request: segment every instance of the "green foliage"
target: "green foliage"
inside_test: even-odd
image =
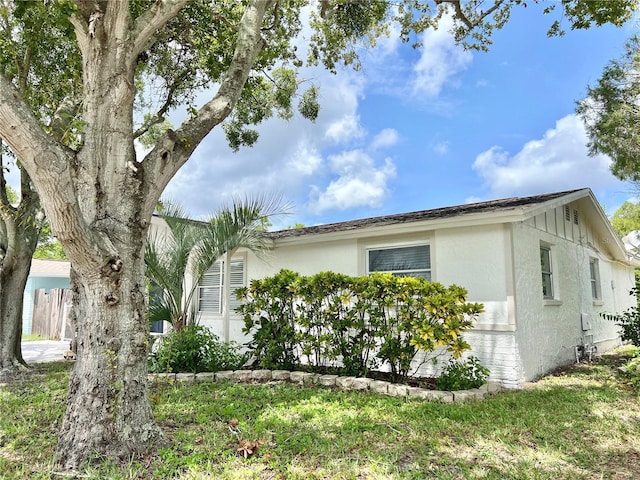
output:
[[[477,357],[471,356],[464,362],[454,360],[450,360],[437,380],[436,387],[438,390],[451,391],[464,390],[477,388],[485,383],[489,375],[489,370],[485,367],[481,365]]]
[[[611,168],[614,175],[623,180],[640,181],[640,171],[637,160],[640,155],[640,144],[637,139],[640,134],[638,127],[640,120],[639,98],[640,94],[640,37],[634,36],[626,44],[624,56],[620,59],[612,61],[604,70],[595,87],[589,87],[586,99],[578,104],[577,111],[584,121],[590,141],[589,146],[591,155],[602,154],[610,156],[613,160]]]
[[[608,313],[602,313],[601,316],[606,319],[614,322],[622,328],[620,332],[622,340],[631,341],[633,345],[640,346],[640,307],[636,305],[623,312],[614,314]],[[630,291],[630,295],[638,298],[638,294],[640,291],[636,286]]]
[[[259,280],[253,280],[248,288],[236,289],[237,298],[246,298],[250,295],[251,300],[242,304],[237,310],[243,315],[245,323],[244,332],[252,331],[252,340],[248,345],[252,350],[253,355],[257,357],[261,366],[265,368],[281,368],[290,369],[299,364],[300,359],[297,347],[296,320],[296,297],[294,293],[295,283],[299,278],[299,274],[286,270],[282,270],[274,276]]]
[[[625,201],[622,206],[618,208],[611,219],[611,223],[614,230],[620,237],[623,237],[632,231],[636,230],[640,230],[640,203],[634,203],[629,201]]]
[[[628,361],[621,369],[621,370],[628,379],[630,384],[637,390],[640,390],[640,352],[638,352],[635,357]]]
[[[67,256],[62,247],[60,243],[54,240],[49,242],[40,243],[36,248],[32,257],[36,259],[59,260],[67,260]]]
[[[466,290],[454,285],[447,287],[421,278],[395,277],[389,274],[375,274],[363,277],[353,277],[326,271],[306,278],[285,269],[272,277],[252,281],[248,288],[240,289],[235,293],[245,301],[238,309],[245,321],[244,332],[254,335],[250,345],[261,366],[268,368],[291,368],[299,364],[304,356],[308,364],[318,366],[341,365],[344,373],[351,375],[364,375],[370,370],[386,363],[395,377],[406,377],[419,350],[429,353],[442,350],[449,352],[456,358],[470,348],[461,335],[471,328],[476,315],[482,311],[482,305],[465,302]]]
[[[218,337],[207,328],[199,325],[190,324],[180,330],[176,330],[159,340],[159,345],[151,355],[149,368],[151,372],[190,372],[197,373],[206,371],[213,372],[224,370],[234,370],[240,368],[246,360],[246,355],[240,352],[240,346],[235,342],[221,342]]]

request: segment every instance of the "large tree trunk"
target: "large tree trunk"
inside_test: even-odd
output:
[[[37,187],[53,230],[72,263],[75,319],[78,332],[78,356],[71,375],[67,409],[58,441],[57,452],[63,466],[74,469],[93,457],[102,456],[119,459],[154,450],[166,440],[152,419],[147,390],[147,352],[148,326],[146,321],[143,270],[144,246],[152,212],[163,189],[206,135],[233,110],[253,64],[264,43],[261,37],[262,20],[272,1],[250,0],[239,25],[234,58],[213,99],[176,131],[169,130],[142,161],[135,159],[133,113],[135,86],[134,74],[139,55],[152,40],[153,33],[173,17],[188,0],[165,0],[152,3],[147,12],[134,20],[130,16],[128,1],[78,2],[78,9],[72,18],[82,56],[84,89],[82,119],[84,144],[76,151],[53,141],[40,127],[28,108],[5,78],[0,75],[0,131],[21,160]]]
[[[71,374],[67,409],[58,441],[58,454],[61,462],[68,467],[76,467],[92,455],[97,454],[123,460],[134,454],[149,453],[165,442],[160,429],[153,423],[147,392],[147,368],[148,328],[145,313],[141,232],[137,232],[134,244],[121,247],[119,261],[109,263],[92,274],[73,272],[74,314],[78,332],[77,361]]]

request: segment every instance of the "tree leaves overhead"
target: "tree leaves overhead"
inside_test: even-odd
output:
[[[635,36],[626,44],[624,57],[610,62],[595,86],[589,88],[587,97],[578,104],[577,111],[584,121],[590,139],[589,150],[591,155],[606,154],[614,160],[611,169],[614,175],[623,180],[640,181],[640,126],[640,37]]]

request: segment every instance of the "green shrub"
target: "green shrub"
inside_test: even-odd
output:
[[[250,345],[260,366],[267,368],[281,368],[290,369],[300,364],[303,356],[311,366],[341,365],[343,374],[362,376],[386,362],[395,377],[405,378],[419,349],[429,353],[443,348],[457,358],[470,347],[461,335],[472,327],[475,316],[482,311],[482,305],[466,302],[466,289],[453,285],[448,287],[421,278],[397,277],[390,274],[376,274],[360,277],[352,277],[331,272],[324,272],[308,277],[283,269],[273,277],[252,281],[250,287],[236,290],[236,296],[244,301],[237,311],[244,317],[245,325],[244,332],[253,336]]]
[[[164,337],[150,358],[149,371],[154,372],[190,372],[197,373],[207,371],[233,370],[242,367],[248,355],[240,353],[240,346],[235,342],[223,342],[206,327],[198,325],[188,325],[179,330],[176,330]]]
[[[235,290],[236,298],[245,300],[241,306],[236,309],[243,317],[245,322],[244,333],[251,333],[252,339],[248,344],[261,367],[270,369],[277,368],[291,369],[300,364],[298,344],[298,335],[296,329],[296,305],[299,274],[288,270],[282,270],[274,276],[259,280],[253,280],[248,288],[240,288]]]
[[[481,365],[477,357],[471,356],[464,362],[453,360],[450,361],[436,382],[436,388],[439,390],[450,391],[463,390],[477,388],[485,383],[489,375],[489,370],[485,367]]]
[[[614,322],[621,327],[620,333],[622,340],[632,342],[633,345],[640,346],[640,307],[636,305],[623,312],[618,314],[602,313],[601,316],[606,319]],[[630,296],[637,296],[640,291],[638,288],[633,288],[630,292]]]
[[[622,369],[622,370],[632,386],[636,389],[640,390],[640,352],[639,354],[627,362]]]

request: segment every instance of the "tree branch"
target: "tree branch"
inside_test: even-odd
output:
[[[273,5],[274,0],[250,0],[240,21],[236,45],[232,61],[215,96],[201,108],[195,116],[185,121],[177,131],[169,130],[144,159],[145,188],[152,188],[159,194],[178,170],[188,159],[195,149],[212,129],[219,124],[230,114],[238,100],[254,63],[264,44],[261,34],[261,29],[266,10]],[[155,195],[145,195],[149,204],[145,206],[145,211],[151,212],[155,206]]]
[[[135,25],[133,34],[134,42],[131,54],[130,62],[135,62],[139,54],[148,47],[154,34],[178,13],[189,0],[157,0],[150,9],[135,20]]]

